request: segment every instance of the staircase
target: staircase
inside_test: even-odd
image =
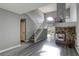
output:
[[[43,34],[42,32],[43,32],[46,22],[45,18],[44,13],[43,13],[39,10],[36,10],[32,11],[27,13],[27,14],[31,19],[34,23],[35,25],[34,24],[35,28],[34,32],[30,39],[30,41],[35,43],[36,42],[40,41],[41,40],[37,38],[41,37],[39,36]],[[40,21],[39,22],[39,20],[40,20]],[[41,22],[41,20],[42,20],[42,21]]]
[[[44,32],[44,27],[46,23],[45,19],[43,22],[34,33],[31,37],[31,40],[30,41],[34,43],[39,42],[37,41],[41,41],[37,38],[41,37],[39,36],[42,35],[43,30]]]

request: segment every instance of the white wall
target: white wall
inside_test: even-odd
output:
[[[77,17],[76,15],[77,19],[77,23],[76,28],[77,37],[75,46],[77,50],[78,54],[79,52],[79,4],[77,4]]]
[[[34,23],[27,15],[26,18],[26,39],[29,39],[33,34],[36,28]]]
[[[38,29],[38,28],[44,20],[44,14],[39,10],[34,10],[32,11],[27,13],[27,14],[34,22],[37,29]]]
[[[70,10],[70,22],[76,22],[77,20],[77,8],[75,3],[71,3]]]
[[[57,12],[55,11],[47,13],[46,14],[46,18],[49,17],[53,17],[53,18],[57,17]]]
[[[3,9],[0,9],[0,50],[6,49],[20,44],[20,15],[17,14]],[[44,16],[42,12],[38,10],[34,10],[36,11],[32,11],[28,13],[29,15],[28,17],[27,13],[25,17],[26,19],[26,39],[29,39],[30,37],[36,29],[38,26],[39,28],[40,23],[42,23],[44,19]]]
[[[19,44],[20,44],[20,22],[19,15],[8,11],[3,9],[0,9],[0,50],[1,50],[15,46]]]

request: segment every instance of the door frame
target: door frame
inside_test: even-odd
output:
[[[25,18],[21,18],[20,21],[20,42],[21,44],[26,42],[25,41],[23,42],[22,43],[21,37],[21,33],[22,35],[21,30],[21,22],[24,21],[25,23],[25,40],[26,40],[26,19]]]

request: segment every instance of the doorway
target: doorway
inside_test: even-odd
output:
[[[20,22],[20,41],[21,45],[23,43],[25,43],[26,39],[26,19],[21,19]]]
[[[53,26],[51,26],[47,28],[47,35],[48,41],[52,41],[50,40],[54,39],[55,31],[55,27]]]

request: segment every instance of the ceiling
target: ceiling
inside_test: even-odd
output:
[[[0,8],[2,8],[16,13],[21,14],[26,13],[35,9],[39,8],[43,6],[48,5],[48,3],[0,3]]]
[[[45,6],[39,8],[43,13],[47,13],[50,12],[58,10],[57,9],[57,4],[55,3],[51,4],[49,4]],[[66,8],[70,8],[70,3],[67,3],[66,6]]]
[[[49,4],[45,6],[39,8],[39,10],[40,10],[44,13],[46,13],[51,12],[56,10],[56,3],[52,3],[54,4]]]
[[[16,13],[21,14],[26,13],[35,9],[39,9],[40,10],[44,13],[51,12],[52,11],[56,11],[56,3],[0,3],[0,8],[2,8]],[[66,4],[67,9],[70,5],[71,4]]]

